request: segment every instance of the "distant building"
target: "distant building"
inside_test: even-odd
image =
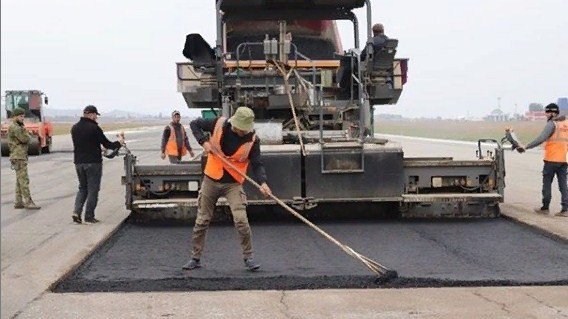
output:
[[[401,115],[395,114],[381,113],[375,116],[377,118],[381,120],[392,120],[399,121],[404,119]]]
[[[509,114],[504,113],[501,109],[497,108],[498,109],[495,109],[488,115],[483,118],[486,121],[499,122],[503,122],[508,121],[511,119]]]
[[[528,109],[528,110],[525,114],[525,118],[530,121],[533,121],[546,119],[546,115],[545,114],[543,105],[540,103],[530,103]]]
[[[544,108],[542,104],[540,103],[531,103],[530,102],[528,111],[531,112],[539,112],[544,111]]]

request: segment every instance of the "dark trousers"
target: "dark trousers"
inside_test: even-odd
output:
[[[88,163],[84,164],[77,164],[75,165],[79,183],[79,189],[75,201],[74,214],[81,216],[81,214],[86,201],[85,215],[85,219],[89,219],[94,218],[94,212],[97,205],[102,175],[102,163]]]
[[[558,183],[561,196],[561,200],[562,210],[568,210],[568,197],[567,174],[568,163],[548,162],[546,161],[544,162],[543,173],[542,202],[544,208],[548,208],[550,204],[551,200],[551,187],[555,174],[557,177]]]

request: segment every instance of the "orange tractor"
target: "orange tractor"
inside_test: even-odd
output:
[[[24,125],[32,137],[29,146],[28,154],[33,155],[38,155],[51,152],[53,129],[52,124],[45,119],[43,108],[43,104],[48,104],[48,99],[43,92],[36,90],[28,90],[24,91],[5,91],[5,105],[7,118],[11,118],[13,110],[18,107],[25,110],[25,118]],[[2,156],[8,156],[10,151],[7,136],[10,121],[3,121],[1,128],[1,152]]]

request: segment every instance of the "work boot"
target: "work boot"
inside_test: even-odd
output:
[[[41,209],[41,207],[36,205],[31,199],[28,203],[24,205],[24,208],[27,209],[32,210],[36,210]]]
[[[78,214],[74,214],[76,213],[72,214],[72,218],[73,222],[78,223],[76,224],[81,224],[82,222],[81,216]]]
[[[194,269],[199,268],[201,267],[201,263],[199,259],[191,258],[186,264],[182,266],[182,269],[186,270],[190,270]]]
[[[568,217],[568,210],[561,210],[561,211],[555,214],[555,216],[562,217]]]
[[[25,208],[25,207],[23,203],[15,203],[14,205],[14,209],[21,209]]]
[[[550,208],[542,206],[544,207],[539,208],[535,208],[534,211],[535,213],[544,215],[548,215],[549,213],[549,209]]]
[[[91,218],[85,218],[84,223],[87,224],[95,224],[100,222],[101,221],[93,217]]]
[[[261,265],[255,262],[253,258],[251,257],[252,258],[248,258],[244,259],[244,261],[245,267],[246,267],[251,271],[255,271],[259,269]]]

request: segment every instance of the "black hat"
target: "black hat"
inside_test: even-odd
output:
[[[554,103],[549,103],[545,108],[545,112],[552,112],[559,113],[559,109],[558,105]]]
[[[96,107],[92,105],[89,105],[85,107],[83,111],[84,114],[96,113],[97,115],[101,115],[98,112],[97,108]]]

